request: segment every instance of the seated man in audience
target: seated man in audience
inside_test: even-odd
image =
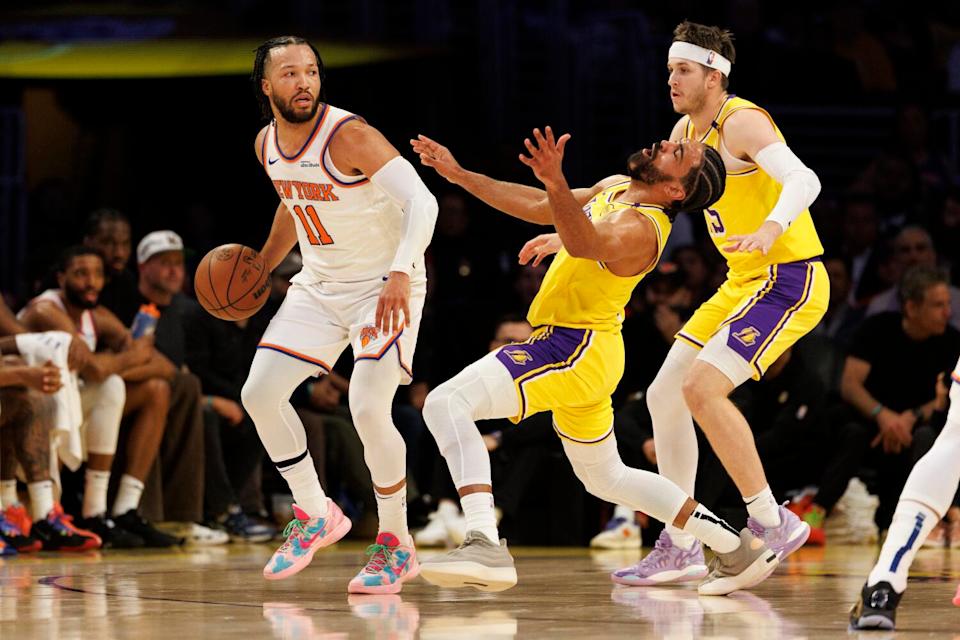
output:
[[[845,491],[850,480],[867,463],[878,471],[880,505],[874,518],[881,531],[889,525],[897,499],[912,466],[915,430],[930,420],[937,407],[935,383],[939,374],[951,368],[960,349],[960,333],[948,324],[951,311],[950,291],[946,274],[936,268],[920,265],[907,270],[898,287],[902,313],[882,313],[867,319],[854,337],[842,373],[841,392],[845,405],[830,423],[838,425],[832,435],[833,446],[816,495],[804,508],[817,513],[816,517],[828,516]]]
[[[911,268],[918,265],[933,268],[938,267],[938,256],[930,233],[923,227],[916,225],[909,225],[900,230],[893,241],[893,267],[899,277]],[[868,317],[886,312],[895,312],[899,310],[899,288],[895,286],[881,292],[871,299],[866,311]],[[960,290],[948,284],[950,292],[950,305],[951,311],[950,324],[956,329],[960,330]]]
[[[121,319],[132,318],[139,306],[138,277],[129,267],[129,262],[132,251],[132,234],[129,221],[123,213],[117,210],[108,208],[100,208],[91,213],[86,222],[83,241],[84,245],[96,249],[104,258],[105,283],[100,298],[100,304],[109,309]]]
[[[12,476],[19,466],[26,480],[36,524],[18,501],[15,479],[5,483],[0,498],[0,556],[36,551],[43,546],[48,550],[79,551],[100,546],[97,537],[74,527],[54,500],[50,469],[50,404],[45,400],[62,388],[61,369],[50,360],[52,342],[68,341],[69,349],[68,365],[74,369],[84,366],[89,354],[81,342],[64,333],[28,334],[16,321],[0,298],[0,334],[15,333],[0,339],[0,463]],[[31,354],[44,364],[28,365],[21,355]]]
[[[154,509],[162,511],[164,529],[186,539],[189,543],[203,545],[225,544],[230,538],[223,530],[200,525],[204,518],[205,449],[204,445],[203,396],[200,379],[186,368],[186,316],[195,303],[182,293],[185,275],[183,242],[179,235],[169,229],[148,233],[138,244],[136,254],[138,269],[136,296],[128,306],[118,308],[118,318],[128,326],[133,326],[136,315],[143,305],[152,305],[159,315],[154,332],[155,348],[172,362],[175,370],[170,379],[170,405],[159,455],[159,465],[153,469],[147,484],[158,499],[162,494],[162,504],[151,504]]]
[[[103,283],[103,259],[94,249],[78,246],[65,250],[57,271],[58,289],[50,289],[35,298],[21,311],[19,319],[31,331],[59,330],[80,337],[94,354],[79,372],[82,384],[81,396],[84,422],[87,467],[82,516],[79,525],[96,533],[107,546],[171,546],[179,541],[157,530],[138,513],[145,480],[158,452],[170,399],[168,380],[174,373],[173,364],[153,348],[151,338],[135,339],[114,314],[97,303]],[[110,518],[107,509],[107,489],[123,415],[133,415],[126,451],[126,463]]]

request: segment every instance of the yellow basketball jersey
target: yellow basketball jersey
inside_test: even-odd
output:
[[[527,319],[533,327],[546,325],[611,332],[619,332],[623,319],[623,312],[637,283],[654,267],[659,259],[671,228],[670,219],[661,207],[647,204],[619,202],[615,199],[630,186],[629,179],[601,191],[582,210],[595,222],[617,211],[633,208],[653,222],[657,232],[657,258],[647,270],[635,276],[623,277],[612,274],[602,262],[572,257],[564,248],[556,255],[528,312]]]
[[[783,186],[757,166],[753,164],[742,171],[728,171],[724,195],[711,208],[704,211],[707,228],[714,243],[726,260],[732,276],[750,276],[773,265],[808,259],[823,254],[823,248],[814,226],[809,210],[805,210],[776,241],[765,257],[758,252],[744,253],[728,253],[723,251],[727,236],[753,233],[760,227],[780,197]],[[750,101],[731,95],[726,100],[706,133],[696,131],[687,115],[683,137],[700,141],[726,155],[721,149],[723,124],[731,114],[743,109],[755,109],[764,114],[771,122],[780,140],[785,141],[770,114]]]

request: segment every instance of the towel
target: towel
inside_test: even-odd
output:
[[[68,363],[69,347],[74,336],[64,331],[50,331],[42,333],[20,334],[16,336],[18,350],[28,365],[38,366],[50,361],[60,369],[62,386],[60,390],[48,397],[52,405],[51,427],[51,469],[52,477],[59,477],[58,468],[58,458],[72,470],[78,469],[83,460],[83,447],[80,430],[83,419],[80,395],[80,381],[77,373],[69,370]]]

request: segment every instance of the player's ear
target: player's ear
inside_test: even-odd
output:
[[[269,97],[271,95],[271,91],[270,82],[265,78],[261,78],[261,89],[264,94]]]
[[[664,184],[665,193],[670,200],[674,202],[682,201],[686,196],[685,190],[678,180],[671,180]]]

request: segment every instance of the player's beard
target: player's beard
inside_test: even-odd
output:
[[[686,99],[686,104],[680,106],[676,111],[682,114],[693,114],[698,112],[705,106],[707,98],[707,94],[705,89],[701,88],[693,93],[688,93]]]
[[[648,185],[652,185],[672,179],[652,164],[660,151],[660,143],[656,143],[649,157],[644,155],[642,150],[635,153],[628,158],[628,175],[632,178],[640,181]]]
[[[301,94],[297,94],[285,103],[280,103],[271,95],[271,100],[283,119],[292,124],[297,124],[310,121],[316,115],[320,102],[319,95],[315,98],[311,107],[307,112],[298,112],[293,105],[293,101]]]
[[[84,309],[94,309],[98,304],[98,296],[92,302],[83,296],[90,289],[74,288],[67,284],[65,284],[63,289],[65,297],[71,305]]]

